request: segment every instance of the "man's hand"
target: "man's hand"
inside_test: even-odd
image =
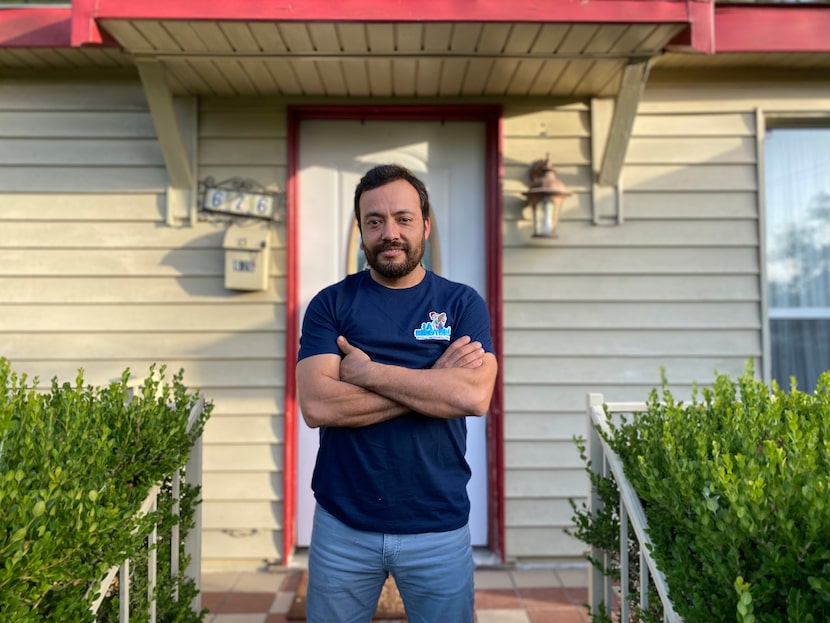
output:
[[[476,368],[482,366],[485,352],[480,342],[471,340],[470,336],[462,336],[453,342],[438,359],[432,367],[433,369],[461,367],[464,368]]]
[[[360,349],[350,344],[344,336],[338,336],[337,341],[338,347],[345,356],[340,363],[340,381],[363,387],[361,380],[367,372],[368,367],[372,365],[372,361],[366,353]]]
[[[343,335],[336,339],[338,347],[344,355],[339,364],[339,381],[387,399],[412,411],[433,417],[451,418],[485,414],[489,405],[497,372],[497,363],[494,354],[485,352],[479,342],[474,342],[466,335],[451,344],[430,369],[410,369],[405,367],[373,362],[365,352],[349,343]]]

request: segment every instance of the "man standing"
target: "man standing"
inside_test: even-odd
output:
[[[297,367],[297,385],[302,414],[309,427],[320,428],[320,447],[312,480],[316,502],[310,549],[307,615],[309,623],[366,623],[371,620],[388,573],[394,576],[410,623],[472,623],[474,616],[473,560],[468,521],[470,506],[466,488],[471,472],[466,460],[466,416],[484,416],[489,406],[497,372],[486,305],[473,288],[441,278],[420,265],[430,231],[429,199],[425,185],[406,168],[383,164],[367,172],[355,190],[354,209],[369,269],[322,290],[311,302],[304,318]]]

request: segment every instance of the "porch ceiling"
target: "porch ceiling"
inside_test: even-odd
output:
[[[614,96],[618,93],[625,64],[654,56],[685,26],[678,24],[578,24],[469,22],[465,23],[210,21],[103,19],[99,25],[131,57],[157,60],[164,65],[173,94],[396,97],[555,96],[561,97]]]
[[[99,28],[111,38],[110,45],[73,47],[30,47],[0,48],[0,68],[21,73],[42,69],[92,71],[134,67],[137,60],[156,60],[163,66],[171,92],[176,95],[256,96],[261,95],[344,97],[474,97],[478,96],[613,97],[619,93],[625,65],[661,54],[663,49],[686,25],[673,23],[383,22],[191,20],[116,19],[100,19]]]

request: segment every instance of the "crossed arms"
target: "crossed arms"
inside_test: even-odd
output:
[[[430,369],[419,370],[374,362],[361,350],[352,345],[341,335],[336,342],[346,357],[330,354],[314,355],[297,363],[296,373],[299,401],[304,419],[309,427],[332,426],[360,427],[388,420],[411,411],[438,418],[454,418],[487,413],[497,373],[497,363],[494,355],[483,350],[480,343],[463,336],[452,343]]]

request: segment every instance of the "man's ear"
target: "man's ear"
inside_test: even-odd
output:
[[[426,217],[424,223],[424,238],[425,240],[429,238],[429,236],[431,229],[431,221],[429,217]]]

